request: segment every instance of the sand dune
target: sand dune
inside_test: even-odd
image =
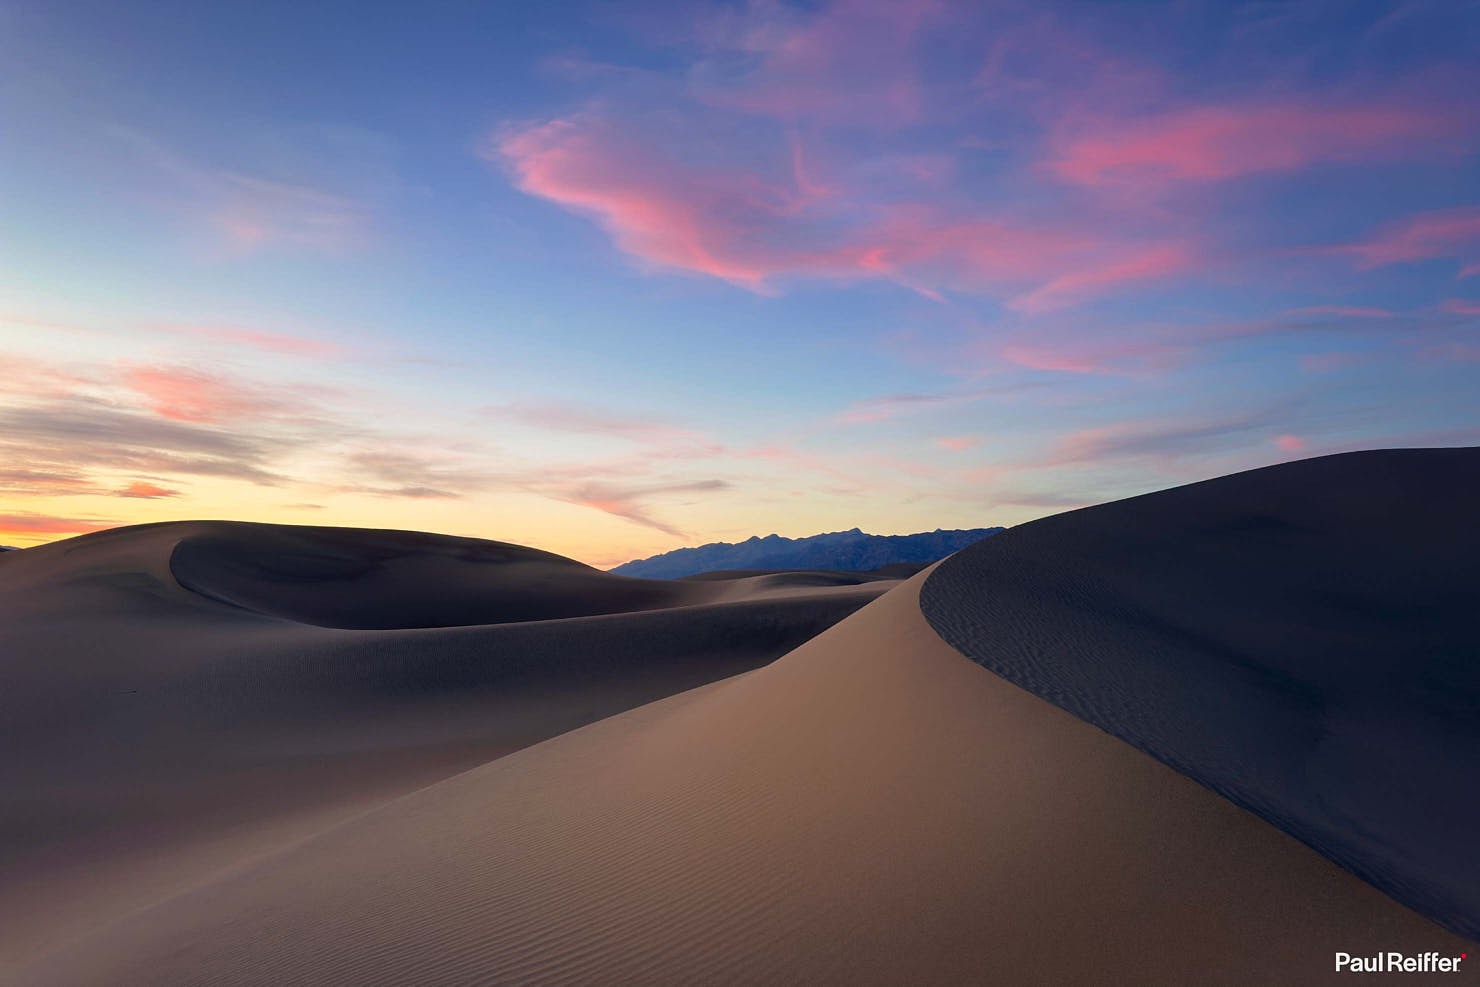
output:
[[[17,984],[908,983],[1306,984],[1351,979],[1332,970],[1335,952],[1472,953],[1476,945],[1419,913],[1469,932],[1464,881],[1434,881],[1439,851],[1464,853],[1462,823],[1477,820],[1472,794],[1441,790],[1444,770],[1474,777],[1474,534],[1462,524],[1480,450],[1431,450],[1312,460],[1059,516],[1009,531],[905,581],[840,585],[834,574],[755,574],[613,591],[624,606],[664,608],[521,622],[495,570],[543,580],[565,609],[613,606],[590,569],[509,546],[472,548],[411,537],[191,526],[134,529],[36,550],[35,563],[0,562],[0,590],[32,658],[7,662],[8,728],[32,758],[5,807],[24,860],[1,885]],[[370,630],[319,626],[355,618],[342,579],[387,602],[380,621],[506,614],[506,623]],[[431,554],[478,586],[445,611],[414,600]],[[765,657],[871,596],[874,602],[761,668]],[[238,552],[230,538],[280,537],[285,557]],[[1397,712],[1385,719],[1358,716],[1378,690]],[[385,564],[380,553],[410,546],[414,561]]]
[[[1461,950],[1457,940],[1267,824],[1119,741],[961,659],[923,621],[912,582],[764,669],[653,704],[490,763],[381,808],[235,875],[138,915],[22,972],[21,983],[119,984],[154,983],[778,982],[1311,983],[1330,970],[1332,950],[1354,943]]]
[[[656,609],[706,600],[700,588],[677,582],[616,576],[549,553],[505,543],[401,531],[235,524],[192,533],[176,542],[168,565],[178,584],[207,597],[246,609],[314,625],[342,628],[422,628],[504,623]]]
[[[628,579],[518,546],[418,534],[194,522],[118,529],[17,553],[0,560],[0,919],[0,970],[75,935],[438,779],[616,712],[763,664],[819,632],[894,584],[870,580],[818,588],[765,586],[743,579],[691,585]]]
[[[1270,467],[1053,517],[1014,529],[946,561],[924,587],[924,611],[945,640],[993,671],[1144,750],[1286,830],[1407,904],[1464,935],[1480,941],[1480,786],[1458,781],[1480,778],[1480,529],[1475,513],[1480,481],[1480,448],[1359,452]]]
[[[1052,549],[1057,526],[1085,523],[1075,513],[1025,529],[1017,555],[1007,535],[916,577],[771,664],[597,722],[413,792],[67,943],[14,972],[24,984],[615,982],[620,983],[1312,983],[1350,979],[1332,972],[1335,951],[1461,954],[1475,948],[1256,815],[1078,716],[968,661],[931,627],[920,599],[938,620],[942,598],[999,618],[993,625],[1038,645],[1033,657],[1044,666],[1085,661],[1076,638],[1055,636],[1064,597],[1034,594],[1017,567],[1039,536]],[[1185,510],[1160,515],[1174,529],[1220,518],[1217,488],[1187,488]],[[1185,615],[1208,637],[1231,626],[1213,603],[1186,600]],[[1106,508],[1102,552],[1142,508],[1132,501]],[[1170,547],[1139,562],[1158,573],[1210,559]],[[1295,469],[1266,482],[1275,496],[1300,500],[1312,474]],[[1332,528],[1313,536],[1316,551],[1349,534],[1353,516],[1333,507]],[[1135,597],[1139,569],[1103,585]],[[1244,564],[1237,539],[1217,553],[1222,564]],[[973,652],[981,650],[984,620],[971,617]],[[1187,674],[1208,674],[1190,648]],[[1007,543],[1001,567],[989,553]]]

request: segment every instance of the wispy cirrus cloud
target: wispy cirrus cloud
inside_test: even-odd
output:
[[[925,110],[926,96],[918,62],[918,47],[923,31],[958,21],[951,4],[933,0],[841,0],[807,12],[776,3],[755,3],[702,17],[695,36],[700,55],[689,76],[696,98],[712,105],[787,121],[872,127],[896,126],[917,120]]]
[[[1451,298],[1440,303],[1439,308],[1445,312],[1461,315],[1480,315],[1480,300],[1469,299]]]
[[[1086,128],[1073,128],[1057,135],[1047,169],[1061,180],[1090,187],[1131,185],[1154,190],[1185,183],[1210,183],[1266,173],[1291,172],[1317,163],[1379,160],[1455,148],[1457,132],[1449,118],[1425,109],[1400,106],[1326,106],[1302,100],[1263,104],[1188,106],[1137,119],[1098,122]]]
[[[1405,350],[1431,344],[1454,328],[1454,309],[1443,306],[1403,312],[1372,306],[1318,305],[1281,310],[1267,317],[1244,320],[1177,323],[1089,323],[1072,319],[1036,325],[1010,333],[993,347],[990,340],[977,348],[992,352],[1004,362],[1033,369],[1072,374],[1136,377],[1159,377],[1196,361],[1207,362],[1228,346],[1280,339],[1308,342],[1321,339],[1326,347],[1339,340],[1362,345],[1378,342]],[[1363,359],[1361,353],[1345,355],[1337,349],[1300,357],[1311,370],[1330,371]]]
[[[1066,222],[1033,222],[1009,215],[973,214],[930,201],[872,201],[858,194],[837,201],[789,174],[779,148],[768,172],[740,172],[664,154],[612,121],[589,113],[512,131],[497,141],[494,151],[512,166],[521,189],[597,219],[623,251],[651,265],[715,277],[761,293],[774,293],[776,278],[885,279],[937,299],[941,290],[1003,293],[1013,307],[1032,313],[1065,307],[1131,284],[1159,279],[1189,269],[1195,253],[1184,243],[1138,243]]]
[[[81,470],[59,465],[54,467],[20,466],[0,467],[0,492],[37,496],[55,496],[93,492],[97,488],[92,480]]]
[[[595,509],[677,538],[686,537],[681,530],[654,517],[647,502],[655,498],[662,499],[681,494],[701,494],[728,490],[731,486],[727,481],[716,479],[636,487],[621,487],[599,482],[586,483],[570,488],[565,496],[570,502]]]
[[[336,342],[248,327],[224,325],[205,325],[182,323],[162,323],[147,325],[142,328],[176,335],[224,342],[248,347],[272,354],[302,358],[329,360],[343,358],[349,354],[348,348]]]
[[[1158,280],[1193,269],[1196,251],[1184,244],[1163,244],[1144,248],[1132,249],[1128,256],[1088,265],[1056,276],[1028,292],[1008,301],[1009,307],[1031,314],[1062,309],[1123,286]]]
[[[1460,207],[1423,212],[1384,226],[1365,239],[1335,246],[1315,248],[1315,252],[1345,255],[1354,258],[1359,268],[1365,270],[1395,264],[1442,258],[1458,258],[1464,265],[1457,276],[1462,277],[1480,270],[1480,207]]]
[[[1286,310],[1283,314],[1292,317],[1317,316],[1334,316],[1365,319],[1381,319],[1390,318],[1398,314],[1389,309],[1372,306],[1316,305],[1296,308]]]
[[[972,403],[994,398],[1004,398],[1038,388],[1034,383],[1013,382],[1005,384],[970,388],[962,388],[933,392],[903,392],[881,395],[856,401],[830,418],[833,424],[863,424],[887,421],[911,414]]]
[[[331,129],[275,134],[258,144],[278,149],[271,155],[241,151],[242,163],[223,165],[201,161],[156,136],[133,127],[114,124],[104,128],[104,135],[127,153],[118,158],[136,165],[136,173],[152,190],[148,197],[190,224],[212,231],[224,247],[243,254],[267,248],[338,252],[360,247],[370,239],[376,205],[395,186],[383,163],[384,152],[374,135]]]
[[[1007,343],[999,351],[1002,359],[1010,363],[1031,369],[1076,374],[1131,376],[1161,372],[1184,361],[1191,348],[1186,343],[1155,339],[1112,338],[1084,341],[1077,345],[1059,341]]]
[[[121,376],[124,384],[142,396],[150,409],[162,417],[182,422],[215,423],[223,420],[257,416],[284,410],[284,403],[264,389],[252,387],[222,375],[187,366],[132,365],[123,368]]]
[[[1035,465],[1101,464],[1129,459],[1160,460],[1215,453],[1265,437],[1274,440],[1280,423],[1289,415],[1284,409],[1266,409],[1221,418],[1213,417],[1190,420],[1164,419],[1133,420],[1077,430],[1061,437]]]
[[[222,477],[269,485],[283,481],[271,466],[285,448],[281,440],[241,434],[122,407],[95,398],[77,397],[22,406],[0,407],[0,447],[10,461],[34,472],[66,475],[96,469]]]
[[[176,497],[181,496],[181,491],[146,481],[135,481],[114,492],[115,496],[127,498],[142,499],[156,499]]]
[[[1458,160],[1474,143],[1474,110],[1432,79],[1384,89],[1288,84],[1277,94],[1193,85],[1166,66],[1135,62],[1106,30],[1116,18],[1006,4],[974,5],[943,0],[835,0],[806,6],[775,2],[704,6],[661,31],[658,45],[681,66],[669,72],[647,67],[634,89],[617,88],[578,111],[506,129],[489,148],[524,191],[595,219],[621,251],[650,268],[714,277],[762,294],[779,294],[788,280],[889,281],[940,302],[951,292],[985,295],[1028,317],[1086,305],[1102,297],[1186,284],[1232,262],[1215,219],[1194,222],[1170,208],[1126,210],[1117,193],[1199,188],[1198,212],[1217,212],[1213,187],[1251,176],[1291,176],[1336,163],[1364,166],[1404,160]]]
[[[673,442],[700,438],[699,433],[655,418],[624,413],[588,404],[549,400],[536,401],[517,401],[483,407],[478,413],[488,418],[513,422],[541,429],[587,435],[608,436],[644,442]]]
[[[368,441],[362,440],[343,454],[335,473],[352,481],[337,485],[336,492],[369,494],[375,496],[417,500],[434,499],[454,499],[496,485],[501,477],[476,456],[431,448],[405,448],[382,437]]]

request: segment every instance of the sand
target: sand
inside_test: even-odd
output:
[[[924,611],[942,637],[985,667],[1147,752],[1306,842],[1391,895],[1464,936],[1480,936],[1480,713],[1480,526],[1475,516],[1480,480],[1480,449],[1409,449],[1345,454],[1255,470],[1021,525],[945,561],[924,587]]]
[[[118,529],[4,556],[0,571],[0,973],[79,934],[439,779],[614,713],[761,665],[793,648],[895,584],[871,580],[793,587],[743,579],[691,585],[624,578],[518,546],[408,533],[193,522]],[[501,623],[424,627],[433,618]]]
[[[16,805],[32,808],[32,828],[106,817],[106,840],[79,836],[1,891],[24,950],[5,975],[14,984],[913,983],[1302,984],[1351,981],[1333,970],[1335,952],[1474,953],[1475,947],[1273,824],[1091,720],[1065,708],[1064,693],[993,670],[989,642],[997,629],[1041,668],[1160,658],[1162,646],[1117,612],[1155,587],[1190,621],[1186,639],[1200,645],[1278,611],[1282,597],[1204,595],[1197,566],[1246,564],[1239,537],[1207,554],[1227,532],[1269,529],[1266,512],[1229,516],[1211,484],[1139,527],[1137,501],[1110,506],[1091,529],[1097,628],[1128,640],[1098,644],[1051,579],[1042,591],[1007,531],[1002,566],[974,550],[898,584],[828,585],[830,578],[776,574],[686,582],[707,595],[639,612],[424,629],[343,629],[284,619],[284,606],[322,621],[340,612],[277,587],[247,595],[263,564],[212,600],[169,583],[147,529],[56,548],[49,582],[0,561],[0,597],[64,660],[8,662],[7,679],[24,690],[21,742],[36,763]],[[765,649],[866,592],[874,601],[764,664]],[[1329,527],[1282,566],[1313,565],[1352,531],[1350,515],[1328,508]],[[1105,710],[1132,710],[1142,674],[1133,663],[1127,683],[1106,685]],[[258,800],[268,806],[243,829],[200,821],[206,806],[229,815]],[[1317,468],[1287,474],[1295,502],[1327,488]],[[1159,523],[1178,533],[1158,552],[1134,545]],[[1187,646],[1185,674],[1212,677],[1206,650]],[[93,865],[112,875],[110,894],[83,893]],[[65,596],[79,618],[67,625],[39,610]],[[119,805],[149,822],[129,831],[108,816]],[[966,610],[955,630],[941,620],[942,599]],[[98,751],[112,745],[124,773],[110,778]],[[562,607],[589,596],[582,573]],[[1042,522],[1044,549],[1069,551]],[[112,696],[130,682],[147,705]],[[118,862],[146,844],[150,863]],[[1179,737],[1176,701],[1164,736]],[[1218,518],[1203,542],[1196,518]],[[83,872],[68,884],[62,860]]]
[[[1122,742],[968,662],[935,635],[919,610],[917,578],[769,666],[596,723],[431,786],[88,937],[17,973],[17,983],[899,983],[1315,983],[1331,977],[1333,951],[1367,946],[1459,954],[1467,945],[1256,817]]]

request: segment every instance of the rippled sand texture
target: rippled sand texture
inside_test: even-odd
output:
[[[493,983],[1315,983],[1331,977],[1332,951],[1354,942],[1459,952],[1465,945],[1287,835],[1132,747],[965,660],[932,631],[919,607],[919,576],[770,665],[620,715],[499,759],[394,801],[77,941],[20,972],[28,984],[329,983],[424,984]]]
[[[1480,935],[1480,643],[1480,449],[1421,449],[1354,453],[1270,467],[1048,518],[1006,532],[944,561],[925,586],[922,605],[932,625],[952,644],[985,667],[1154,756],[1277,825],[1415,909],[1475,940]]]
[[[413,533],[192,522],[121,529],[0,556],[0,982],[12,982],[6,971],[113,920],[227,873],[411,791],[591,721],[769,662],[866,603],[896,582],[863,575],[804,573],[673,584],[612,576],[557,556],[509,545]]]

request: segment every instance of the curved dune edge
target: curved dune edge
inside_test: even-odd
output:
[[[1389,450],[1342,454],[1253,470],[1030,522],[942,561],[922,589],[922,607],[931,626],[963,654],[1006,679],[1133,745],[1290,833],[1399,901],[1480,942],[1480,860],[1474,852],[1480,825],[1480,734],[1475,730],[1480,711],[1480,531],[1474,520],[1474,491],[1480,488],[1480,448]]]
[[[179,586],[213,601],[254,613],[310,625],[343,629],[418,629],[525,622],[657,610],[712,601],[724,588],[612,575],[565,557],[509,543],[412,531],[282,525],[216,521],[184,525],[167,563]]]
[[[705,982],[1315,983],[1331,977],[1335,950],[1460,953],[1470,947],[1270,825],[1124,743],[963,659],[930,628],[918,606],[921,575],[765,668],[642,707],[484,765],[394,802],[230,877],[132,917],[18,971],[22,984]]]
[[[185,522],[115,529],[5,556],[0,565],[0,983],[11,984],[11,969],[124,915],[210,882],[399,796],[588,723],[768,663],[870,601],[893,583],[874,579],[860,585],[790,586],[774,577],[717,581],[700,588],[713,601],[626,613],[422,629],[338,629],[302,624],[209,599],[177,585],[168,565],[181,538],[247,532],[269,544],[272,526]],[[632,582],[568,562],[572,583],[547,582],[542,590],[581,604],[614,610],[631,599],[592,596],[598,582],[621,589]],[[528,566],[504,573],[483,565],[476,586],[461,586],[465,599],[523,585]],[[390,607],[407,581],[388,579],[360,588],[363,607]],[[428,576],[425,597],[470,572],[450,565]],[[302,599],[334,585],[293,583]],[[352,541],[357,532],[333,528],[331,536]]]

